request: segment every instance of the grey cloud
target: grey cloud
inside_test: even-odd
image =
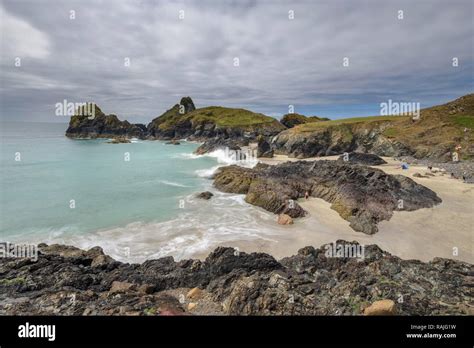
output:
[[[65,99],[75,102],[93,100],[105,110],[136,122],[145,122],[160,114],[178,101],[182,95],[191,95],[198,106],[213,105],[238,106],[273,115],[285,113],[289,103],[316,114],[333,106],[336,111],[343,109],[348,113],[359,105],[377,105],[388,98],[402,98],[420,101],[424,105],[442,102],[472,91],[473,64],[472,41],[472,1],[367,1],[363,2],[345,1],[185,1],[178,3],[163,1],[95,1],[67,2],[54,0],[28,1],[4,0],[2,15],[11,26],[7,31],[2,25],[1,84],[2,103],[1,114],[4,119],[21,118],[56,122],[50,106]],[[25,24],[44,43],[31,47],[33,54],[24,53],[29,38],[11,34],[25,28],[12,22],[12,18]],[[13,61],[17,55],[24,56],[21,68],[14,68]],[[458,57],[461,65],[457,68],[451,67],[451,57]],[[350,67],[342,67],[342,57],[350,57]],[[398,9],[404,10],[404,21],[397,20]],[[288,10],[295,10],[295,20],[288,20]],[[240,58],[240,67],[233,67],[233,57]],[[184,21],[177,18],[181,8],[185,11]],[[70,9],[76,12],[76,20],[69,20]],[[125,57],[130,58],[131,67],[124,67]]]

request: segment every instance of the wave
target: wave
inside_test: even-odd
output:
[[[105,253],[117,260],[125,262],[142,262],[148,259],[154,259],[167,256],[172,256],[178,260],[190,258],[203,258],[218,246],[238,246],[242,243],[253,243],[258,246],[261,241],[276,243],[280,236],[288,231],[275,223],[275,215],[247,204],[243,199],[244,196],[213,191],[214,197],[209,201],[196,200],[193,194],[186,197],[184,210],[177,216],[165,221],[150,222],[136,221],[123,226],[103,229],[92,232],[85,232],[69,227],[44,234],[36,232],[34,241],[28,237],[28,242],[45,242],[49,244],[57,243],[71,245],[86,249],[96,246],[102,247]]]
[[[211,168],[205,169],[200,169],[195,171],[195,172],[199,177],[206,178],[211,178],[220,167],[222,167],[222,165],[218,165]]]
[[[251,154],[244,151],[240,152],[245,155],[240,158],[238,153],[234,151],[230,150],[219,149],[204,155],[209,157],[216,158],[218,163],[229,165],[234,164],[241,166],[253,168],[258,162],[257,158],[249,155]]]
[[[189,187],[189,186],[175,182],[170,181],[166,180],[160,180],[159,182],[166,185],[178,187]]]
[[[172,158],[189,159],[198,159],[203,157],[203,155],[199,155],[192,153],[178,153],[180,154],[173,155]]]

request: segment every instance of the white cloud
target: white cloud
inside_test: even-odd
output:
[[[29,23],[8,13],[1,5],[0,8],[0,15],[1,21],[0,28],[1,36],[2,58],[11,60],[13,63],[13,59],[17,57],[22,58],[36,58],[43,59],[48,57],[50,53],[50,41],[47,35],[35,28]]]

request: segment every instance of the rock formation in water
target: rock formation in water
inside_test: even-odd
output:
[[[218,141],[233,141],[237,147],[249,142],[256,142],[260,135],[271,145],[261,152],[264,157],[273,153],[299,158],[318,156],[338,155],[347,152],[371,153],[380,156],[411,156],[418,159],[428,158],[442,162],[452,161],[456,147],[461,149],[457,154],[462,161],[474,158],[474,94],[469,94],[446,104],[421,110],[419,120],[409,116],[385,116],[352,118],[332,121],[326,119],[295,114],[284,115],[280,123],[274,118],[242,109],[211,106],[197,109],[190,97],[183,97],[180,102],[152,121],[147,126],[140,124],[132,124],[127,121],[121,121],[114,115],[104,115],[99,107],[95,106],[95,118],[88,115],[76,115],[72,117],[66,135],[72,138],[93,138],[136,137],[144,139],[160,139],[165,140],[186,138],[197,141],[208,142],[199,152],[203,153],[226,145],[218,145]]]
[[[220,168],[214,177],[214,185],[221,191],[246,195],[245,200],[249,203],[263,208],[276,214],[286,214],[294,218],[303,216],[307,214],[295,200],[304,197],[307,191],[310,196],[323,199],[332,204],[331,208],[338,212],[341,217],[350,222],[350,226],[355,230],[368,234],[373,234],[378,231],[377,224],[383,220],[389,220],[396,210],[412,211],[422,208],[428,208],[440,203],[441,199],[431,190],[402,175],[389,175],[381,170],[365,166],[336,161],[321,160],[312,162],[308,161],[288,162],[277,165],[259,164],[253,168],[245,168],[237,166],[231,166]]]
[[[66,131],[66,136],[73,138],[133,138],[131,137],[143,138],[147,136],[146,127],[140,124],[132,124],[127,121],[122,121],[118,119],[116,115],[105,115],[97,105],[93,104],[94,109],[90,112],[77,114],[71,117],[68,128]]]

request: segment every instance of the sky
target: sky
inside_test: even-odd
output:
[[[380,114],[380,104],[389,100],[404,102],[419,102],[422,107],[441,104],[474,91],[473,0],[441,0],[396,1],[366,0],[253,1],[219,0],[209,1],[69,0],[0,0],[1,37],[0,68],[1,85],[0,114],[2,120],[17,121],[68,122],[68,116],[55,116],[56,104],[65,102],[95,102],[106,113],[113,113],[132,122],[147,123],[177,103],[184,96],[191,96],[197,108],[213,105],[244,108],[276,117],[288,113],[289,105],[293,105],[294,112],[333,118]],[[457,58],[459,66],[453,66],[453,58]]]

